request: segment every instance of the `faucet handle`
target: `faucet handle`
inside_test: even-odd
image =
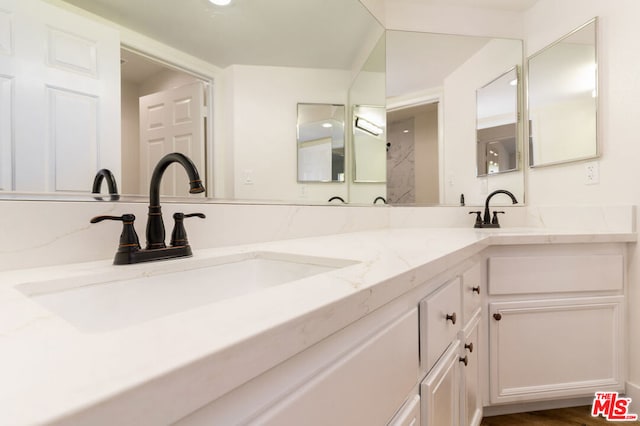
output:
[[[472,211],[467,214],[476,214],[476,219],[474,227],[481,227],[482,223],[482,215],[481,217],[482,212],[480,211]]]
[[[121,216],[97,216],[91,219],[89,223],[96,223],[106,220],[123,221],[123,226],[118,249],[118,252],[128,252],[140,250],[140,246],[138,237],[134,227],[135,215],[131,214],[124,214]]]
[[[186,232],[183,221],[185,218],[196,217],[202,218],[206,218],[205,214],[201,213],[195,213],[185,214],[181,212],[178,212],[173,214],[174,222],[174,230],[173,228],[170,244],[172,246],[187,246],[189,245]]]
[[[493,214],[491,224],[498,225],[499,225],[498,216],[496,215],[501,214],[505,214],[505,211],[494,211]]]

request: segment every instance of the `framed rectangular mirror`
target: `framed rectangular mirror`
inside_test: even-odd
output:
[[[598,101],[597,74],[597,17],[544,49],[528,58],[528,102],[529,120],[528,125],[530,145],[529,152],[529,163],[531,167],[550,165],[593,158],[599,155],[597,136],[597,105]]]
[[[476,91],[476,124],[477,162],[477,176],[483,176],[519,170],[519,150],[518,125],[520,113],[519,108],[520,81],[518,67],[517,65]]]
[[[297,107],[297,175],[298,182],[345,182],[345,106],[330,104],[309,104],[299,103]]]

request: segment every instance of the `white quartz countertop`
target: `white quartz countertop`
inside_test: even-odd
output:
[[[522,244],[636,242],[636,233],[597,233],[527,228],[488,230],[453,228],[407,228],[361,232],[196,251],[193,258],[153,263],[160,269],[178,267],[185,269],[202,258],[255,251],[264,251],[355,260],[356,264],[328,272],[125,327],[102,332],[83,332],[17,290],[16,286],[42,281],[71,282],[93,274],[102,274],[115,281],[143,275],[151,264],[112,266],[110,260],[43,268],[0,272],[0,425],[44,423],[110,425],[166,424],[175,421],[355,321],[413,288],[491,245]]]

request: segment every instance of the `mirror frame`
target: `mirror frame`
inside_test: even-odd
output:
[[[525,123],[526,132],[525,139],[528,143],[527,150],[527,162],[530,168],[536,168],[554,166],[562,164],[572,163],[601,158],[602,153],[601,148],[601,139],[599,134],[601,126],[600,121],[600,99],[599,95],[600,91],[599,72],[599,21],[597,15],[553,42],[532,54],[526,58],[526,118]],[[594,24],[594,51],[595,73],[595,108],[594,112],[595,116],[595,154],[591,155],[563,160],[537,164],[532,163],[533,159],[531,153],[533,140],[532,140],[530,114],[530,88],[529,63],[531,59],[561,43],[562,41],[592,24]]]

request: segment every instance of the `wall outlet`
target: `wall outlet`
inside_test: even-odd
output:
[[[245,185],[251,185],[254,183],[253,180],[253,171],[250,169],[245,169],[243,172],[244,178],[243,180]]]
[[[596,160],[585,164],[585,185],[599,184],[599,164]]]

